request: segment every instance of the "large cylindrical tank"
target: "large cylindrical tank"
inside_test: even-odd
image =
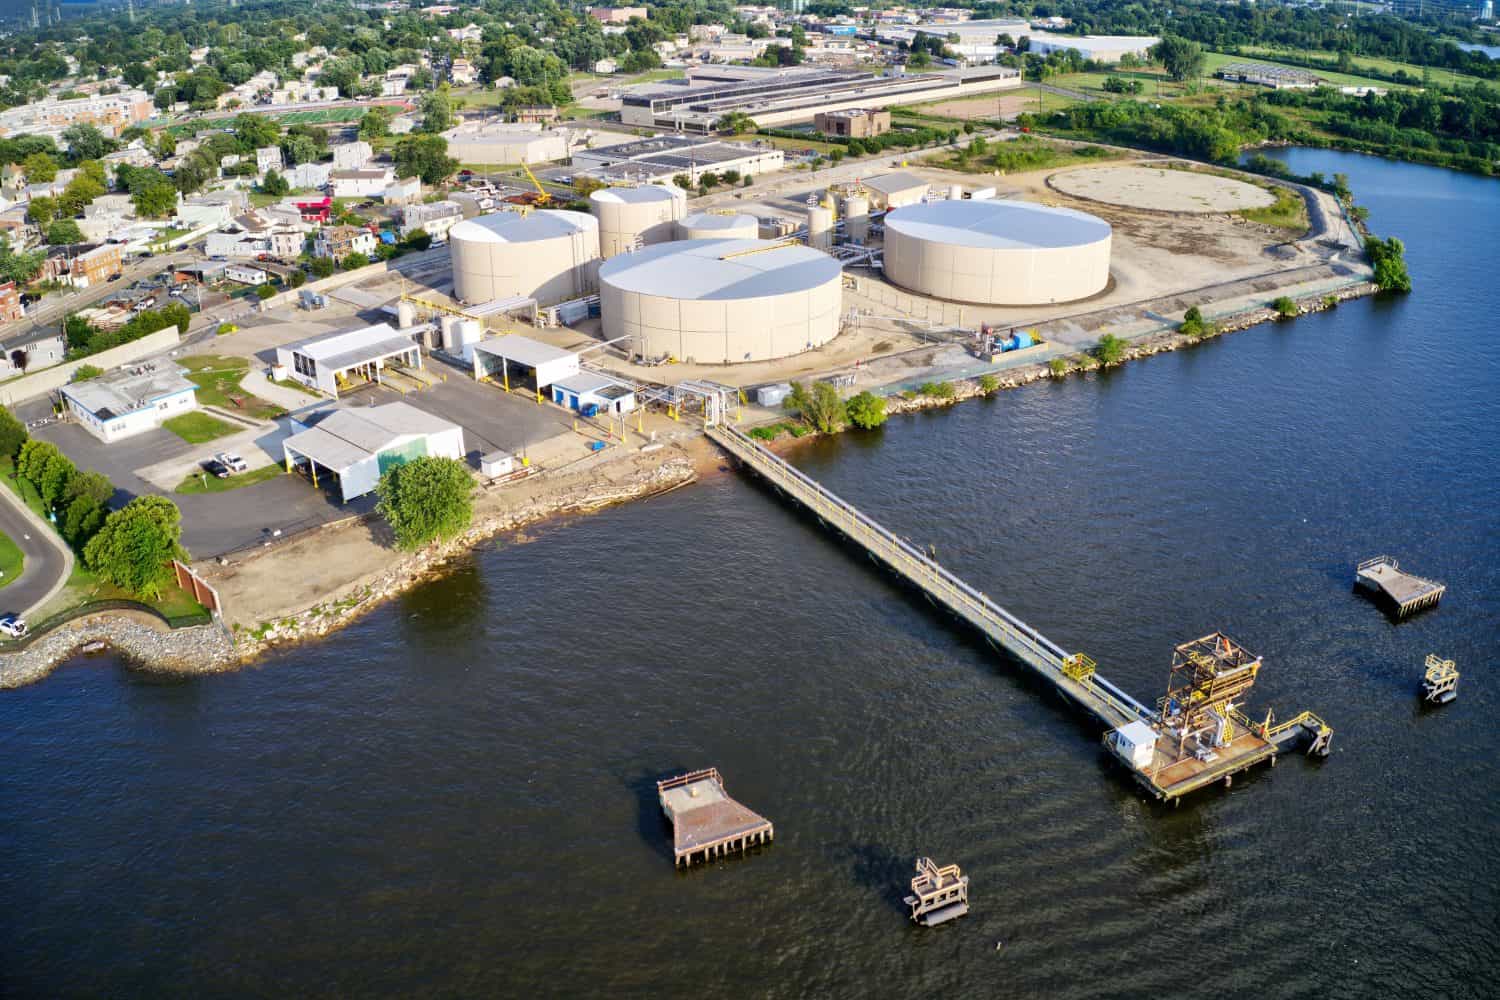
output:
[[[808,209],[808,233],[807,246],[824,251],[831,250],[833,241],[834,213],[832,209],[821,205],[816,205]]]
[[[679,239],[686,240],[711,239],[759,239],[759,221],[756,217],[745,214],[724,214],[705,212],[686,216],[678,224]]]
[[[590,197],[590,209],[598,221],[601,257],[606,258],[644,246],[671,240],[675,237],[675,224],[684,214],[686,195],[679,189],[662,185],[642,185],[634,187],[605,188],[593,192]]]
[[[624,339],[633,353],[652,359],[666,357],[706,364],[735,363],[787,356],[818,347],[838,335],[842,298],[842,267],[829,255],[798,244],[755,240],[693,240],[657,245],[604,262],[599,275],[604,338],[608,340]]]
[[[599,248],[598,222],[590,215],[566,210],[535,210],[528,213],[504,211],[461,222],[448,231],[455,297],[466,303],[476,304],[517,296],[532,297],[544,305],[591,293],[595,286]]]
[[[1108,286],[1112,231],[1108,222],[1083,212],[1011,200],[939,201],[902,207],[885,215],[883,271],[892,283],[936,298],[996,305],[1038,305],[1086,299]]]
[[[863,243],[867,241],[869,234],[869,202],[867,197],[863,195],[850,195],[845,201],[846,237],[853,242]]]

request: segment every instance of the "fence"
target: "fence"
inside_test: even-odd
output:
[[[71,381],[76,370],[83,365],[90,365],[106,370],[122,366],[180,344],[178,328],[173,325],[138,339],[81,359],[65,362],[38,372],[20,377],[0,385],[0,401],[9,406],[37,397],[60,388]]]
[[[101,612],[127,610],[141,612],[154,617],[172,629],[178,629],[212,624],[213,618],[208,612],[202,612],[177,616],[169,616],[144,603],[127,599],[106,599],[86,603],[54,614],[32,625],[27,635],[18,639],[0,639],[0,653],[9,653],[22,651],[51,631],[69,622]]]
[[[192,595],[197,602],[213,613],[222,613],[222,608],[217,591],[190,568],[177,559],[173,559],[172,564],[176,581],[179,587]]]

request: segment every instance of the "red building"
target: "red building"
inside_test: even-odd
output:
[[[8,281],[0,285],[0,323],[12,322],[24,318],[24,308],[21,302],[18,290],[14,281]]]
[[[316,222],[322,224],[329,222],[331,214],[332,198],[326,196],[322,199],[310,201],[299,201],[294,203],[301,215],[302,220],[306,222]]]

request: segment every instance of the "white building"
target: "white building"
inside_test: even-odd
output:
[[[394,172],[389,168],[373,168],[371,169],[335,169],[330,172],[329,180],[330,194],[336,198],[370,198],[382,195],[394,179]]]
[[[419,228],[435,238],[444,237],[449,229],[464,218],[463,208],[459,203],[449,200],[430,203],[408,205],[403,212],[400,234],[404,239]]]
[[[286,172],[285,177],[293,190],[309,189],[321,189],[328,184],[330,175],[333,168],[331,164],[323,163],[305,163],[295,165]]]
[[[350,170],[361,168],[369,161],[373,154],[372,146],[368,142],[358,141],[334,145],[330,147],[333,157],[333,169]]]
[[[196,408],[196,386],[186,378],[182,369],[170,365],[162,371],[154,368],[123,370],[61,387],[60,391],[69,412],[85,429],[107,443],[145,432],[160,426],[165,420]]]
[[[421,181],[419,177],[412,177],[393,181],[383,193],[383,202],[388,205],[401,206],[408,206],[421,201],[422,197]]]
[[[389,365],[402,365],[420,369],[422,365],[420,349],[412,336],[383,323],[312,338],[277,348],[277,364],[286,368],[288,377],[304,385],[336,397],[341,386],[355,380],[380,381],[382,370]]]
[[[534,164],[568,158],[570,148],[569,134],[563,129],[545,129],[540,123],[488,123],[484,124],[463,124],[444,132],[443,137],[447,140],[449,155],[464,163],[483,164]]]
[[[256,149],[256,158],[257,174],[262,175],[271,170],[281,171],[283,167],[283,159],[281,150],[278,145]]]
[[[312,414],[293,420],[293,426],[305,428],[283,441],[283,455],[288,467],[306,464],[315,484],[320,476],[335,475],[343,503],[369,493],[378,486],[382,472],[422,457],[442,457],[462,460],[465,454],[462,428],[400,401],[377,406],[352,409],[315,410]]]
[[[227,279],[244,284],[255,286],[265,284],[270,280],[267,272],[259,268],[241,264],[230,264],[225,269],[224,274]]]

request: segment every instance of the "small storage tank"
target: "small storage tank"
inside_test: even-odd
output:
[[[457,316],[445,314],[439,318],[440,338],[441,348],[451,353],[457,353],[454,349],[457,341],[455,329],[460,320]]]
[[[808,209],[808,232],[807,245],[815,249],[826,251],[832,250],[833,241],[834,213],[832,209],[819,205]]]
[[[948,196],[949,200],[957,201],[963,199],[963,190],[961,186],[957,184],[952,184],[949,189]]]
[[[678,238],[684,240],[713,239],[759,239],[760,222],[756,217],[746,214],[728,214],[705,212],[688,215],[678,223]]]
[[[477,344],[481,337],[481,326],[479,320],[464,318],[457,321],[450,330],[451,341],[448,347],[448,353],[462,357],[466,361],[472,361],[473,344]]]
[[[398,302],[397,309],[398,327],[403,328],[407,328],[416,325],[416,308],[414,304],[403,300]]]
[[[845,201],[846,236],[852,242],[864,243],[868,240],[869,230],[869,202],[867,197],[863,195],[851,195]]]
[[[672,240],[676,236],[675,223],[684,216],[687,195],[679,189],[662,185],[641,185],[634,187],[603,188],[590,194],[590,210],[598,220],[601,257],[605,259],[639,247]]]

